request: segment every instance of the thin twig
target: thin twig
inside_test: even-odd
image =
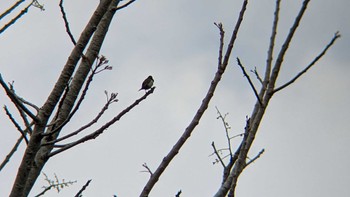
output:
[[[218,62],[218,66],[221,66],[222,65],[223,51],[224,43],[224,39],[225,31],[224,31],[222,23],[214,23],[214,26],[215,24],[218,28],[220,33],[220,40],[219,53]]]
[[[341,37],[341,36],[338,31],[334,35],[334,36],[330,42],[316,58],[304,69],[300,72],[292,79],[283,85],[275,89],[274,92],[275,93],[285,88],[296,81],[296,80],[304,74],[313,66],[324,56],[327,51],[334,43],[337,39]]]
[[[222,116],[222,115],[217,107],[215,107],[219,116],[218,115],[217,119],[221,119],[222,122],[224,126],[225,130],[226,137],[228,145],[229,153],[230,153],[230,157],[231,157],[234,155],[232,154],[231,141],[229,136],[229,132],[228,132],[230,128],[228,124],[225,119],[226,119],[226,115],[228,114],[225,114],[225,116]]]
[[[112,10],[116,11],[122,9],[128,6],[137,0],[130,0],[129,2],[121,6],[117,7]]]
[[[0,165],[0,172],[10,160],[10,159],[16,151],[23,139],[23,136],[20,136],[15,144],[9,153],[5,158],[1,164]]]
[[[86,189],[92,180],[90,180],[92,179],[88,180],[85,184],[79,191],[75,196],[76,197],[81,197],[82,196],[82,192]]]
[[[246,167],[255,161],[263,154],[265,150],[263,148],[257,155],[248,162],[247,163],[245,167]]]
[[[26,134],[20,126],[13,117],[12,114],[11,114],[6,106],[4,106],[4,111],[5,109],[6,114],[17,129],[21,134],[22,136],[25,140],[26,144],[28,144],[28,140],[26,136]]]
[[[8,87],[6,83],[3,80],[1,74],[0,75],[0,83],[5,90],[7,94],[13,103],[21,109],[33,119],[33,121],[38,122],[39,122],[39,119],[21,103],[18,99]]]
[[[258,72],[256,66],[253,71],[252,69],[251,72],[255,74],[256,77],[261,84],[263,84],[263,81],[260,76]]]
[[[59,5],[63,20],[64,20],[66,31],[70,38],[73,44],[76,45],[76,42],[73,35],[72,34],[70,29],[68,20],[66,14],[64,10],[63,4],[63,0],[60,0],[60,1]]]
[[[253,90],[255,95],[261,106],[263,106],[262,102],[253,83],[250,78],[250,77],[245,70],[245,69],[241,62],[239,58],[237,56],[237,60],[238,64],[240,67],[244,75],[247,79],[250,85]]]
[[[147,170],[145,171],[141,171],[144,172],[148,172],[150,175],[151,177],[153,174],[153,173],[146,163],[143,163],[142,166]]]
[[[214,153],[217,157],[219,161],[223,167],[224,168],[226,168],[226,166],[219,154],[218,150],[217,150],[214,142],[213,140],[212,144],[211,144],[214,150]]]

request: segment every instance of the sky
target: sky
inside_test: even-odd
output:
[[[101,54],[107,57],[113,70],[103,72],[97,75],[79,112],[61,133],[65,134],[75,130],[95,117],[106,101],[104,91],[118,93],[118,102],[113,104],[99,123],[85,133],[89,133],[103,124],[144,94],[137,91],[146,77],[152,74],[156,88],[154,93],[95,140],[87,142],[54,157],[46,165],[43,171],[54,180],[54,173],[60,179],[78,181],[60,192],[50,191],[45,196],[71,196],[77,193],[87,180],[93,180],[83,194],[88,197],[117,195],[121,197],[138,196],[150,176],[141,165],[146,162],[151,171],[155,169],[189,124],[206,93],[217,67],[219,33],[213,22],[223,22],[227,42],[241,7],[241,1],[235,0],[206,1],[200,0],[187,1],[183,0],[173,1],[139,0],[115,15],[102,49]],[[320,61],[299,80],[273,97],[265,114],[249,156],[254,157],[261,149],[265,149],[264,154],[243,172],[238,182],[236,196],[281,196],[290,197],[317,196],[321,197],[350,195],[348,184],[350,180],[349,111],[348,99],[350,95],[349,61],[350,43],[350,0],[329,1],[311,1],[286,56],[277,84],[281,85],[290,80],[320,53],[338,30],[342,36]],[[181,197],[213,196],[220,186],[222,174],[222,166],[212,164],[215,159],[211,145],[213,140],[218,148],[227,148],[225,133],[222,123],[217,118],[216,106],[223,114],[228,113],[226,121],[231,125],[230,135],[236,135],[244,130],[246,116],[250,115],[255,102],[254,95],[235,60],[238,56],[248,71],[255,68],[262,73],[265,64],[275,2],[271,0],[251,1],[248,8],[226,71],[204,116],[192,135],[161,177],[149,196],[161,197],[172,196],[182,189]],[[39,106],[44,103],[73,47],[66,32],[57,1],[39,0],[45,7],[45,11],[32,7],[29,12],[0,36],[0,72],[5,81],[14,81],[16,93]],[[72,33],[77,39],[99,1],[76,0],[64,2]],[[303,1],[282,1],[276,48],[278,51]],[[23,143],[10,162],[0,173],[0,193],[4,196],[9,194],[25,148]],[[2,110],[0,114],[1,135],[0,144],[0,160],[4,158],[20,135]],[[8,106],[12,113],[17,114],[15,109],[2,89],[0,95],[0,104]],[[45,184],[44,176],[40,176],[30,195],[39,194]],[[0,1],[1,13],[16,1]],[[17,12],[0,21],[2,27]],[[235,148],[239,142],[238,138],[232,142]],[[258,87],[258,81],[252,76],[254,82]]]

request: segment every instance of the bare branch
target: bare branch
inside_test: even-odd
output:
[[[182,192],[180,189],[177,194],[176,193],[175,197],[180,197],[180,196]]]
[[[152,88],[146,92],[146,94],[139,99],[138,99],[132,104],[121,112],[111,120],[98,129],[94,132],[76,141],[65,145],[60,145],[63,147],[59,149],[52,152],[47,156],[50,157],[51,157],[55,155],[71,148],[79,144],[86,142],[86,141],[94,139],[104,132],[104,131],[112,125],[132,109],[136,106],[142,101],[146,99],[148,96],[154,92],[155,87]]]
[[[140,171],[143,172],[147,172],[151,175],[149,176],[153,176],[153,173],[146,163],[143,163],[142,166],[147,170],[145,171]]]
[[[250,70],[251,72],[255,74],[256,77],[261,84],[263,84],[262,78],[260,76],[258,72],[256,67],[255,66],[254,70]]]
[[[131,4],[137,0],[130,0],[129,2],[121,6],[117,7],[112,10],[115,10],[116,11],[124,8],[130,5]]]
[[[223,167],[224,168],[226,168],[226,166],[219,154],[217,149],[216,148],[215,143],[214,145],[214,141],[213,140],[212,144],[211,144],[214,150],[214,153],[217,157],[219,161]]]
[[[18,1],[12,6],[3,13],[0,15],[0,20],[4,17],[9,14],[14,10],[22,3],[26,0],[20,0]]]
[[[64,20],[66,31],[70,38],[73,44],[76,45],[76,42],[73,35],[72,34],[70,29],[68,20],[66,14],[64,10],[63,4],[63,0],[60,0],[60,1],[59,5],[63,20]]]
[[[222,62],[223,52],[224,43],[224,39],[225,31],[224,31],[222,23],[214,23],[214,26],[215,24],[218,28],[220,32],[220,40],[219,53],[218,62],[218,66],[221,66]]]
[[[245,69],[241,62],[239,58],[237,56],[237,60],[238,64],[242,70],[242,71],[244,75],[247,79],[251,87],[254,92],[255,95],[261,106],[263,106],[263,105],[260,98],[254,85],[249,76],[245,70]]]
[[[0,34],[2,33],[8,28],[12,25],[25,14],[27,13],[29,8],[32,4],[31,2],[30,4],[25,7],[17,16],[12,19],[11,20],[11,21],[4,25],[0,30]]]
[[[20,126],[13,117],[11,113],[9,111],[5,105],[4,107],[4,111],[5,109],[6,114],[17,129],[21,134],[23,138],[24,138],[27,145],[28,145],[28,139],[26,138],[26,134],[22,129]]]
[[[5,158],[1,164],[0,165],[0,172],[10,160],[10,159],[16,151],[20,144],[23,139],[23,136],[20,136],[15,144],[9,153]]]
[[[8,87],[6,83],[3,80],[1,74],[0,75],[0,83],[5,90],[7,94],[13,103],[17,106],[27,114],[34,120],[32,121],[39,122],[39,119],[23,105],[13,93]]]
[[[288,82],[281,86],[275,89],[274,92],[275,93],[285,88],[293,83],[300,77],[304,74],[313,66],[324,56],[327,51],[334,43],[337,39],[341,37],[341,36],[338,31],[334,34],[334,36],[330,42],[316,58],[304,69],[300,72],[292,79]]]
[[[231,159],[233,155],[232,153],[231,142],[228,131],[230,128],[229,124],[227,123],[225,119],[227,114],[224,115],[226,116],[222,116],[222,115],[217,107],[215,107],[219,116],[218,115],[217,119],[221,119],[221,120],[223,124],[225,129],[226,137],[228,145],[229,152],[230,154]]]
[[[263,154],[265,150],[263,148],[257,155],[248,162],[247,163],[245,167],[246,167],[255,161]]]
[[[88,186],[92,180],[90,180],[92,179],[88,180],[85,184],[79,191],[75,196],[76,197],[82,197],[82,193]]]

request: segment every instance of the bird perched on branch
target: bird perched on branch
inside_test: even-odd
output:
[[[153,86],[154,80],[152,76],[149,76],[143,81],[142,86],[139,90],[139,91],[143,89],[144,91],[145,89],[145,91],[149,89]]]

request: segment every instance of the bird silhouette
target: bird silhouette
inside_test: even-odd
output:
[[[149,89],[153,86],[154,80],[152,76],[149,76],[143,81],[142,86],[139,90],[139,91],[141,90],[145,90],[145,91]]]

